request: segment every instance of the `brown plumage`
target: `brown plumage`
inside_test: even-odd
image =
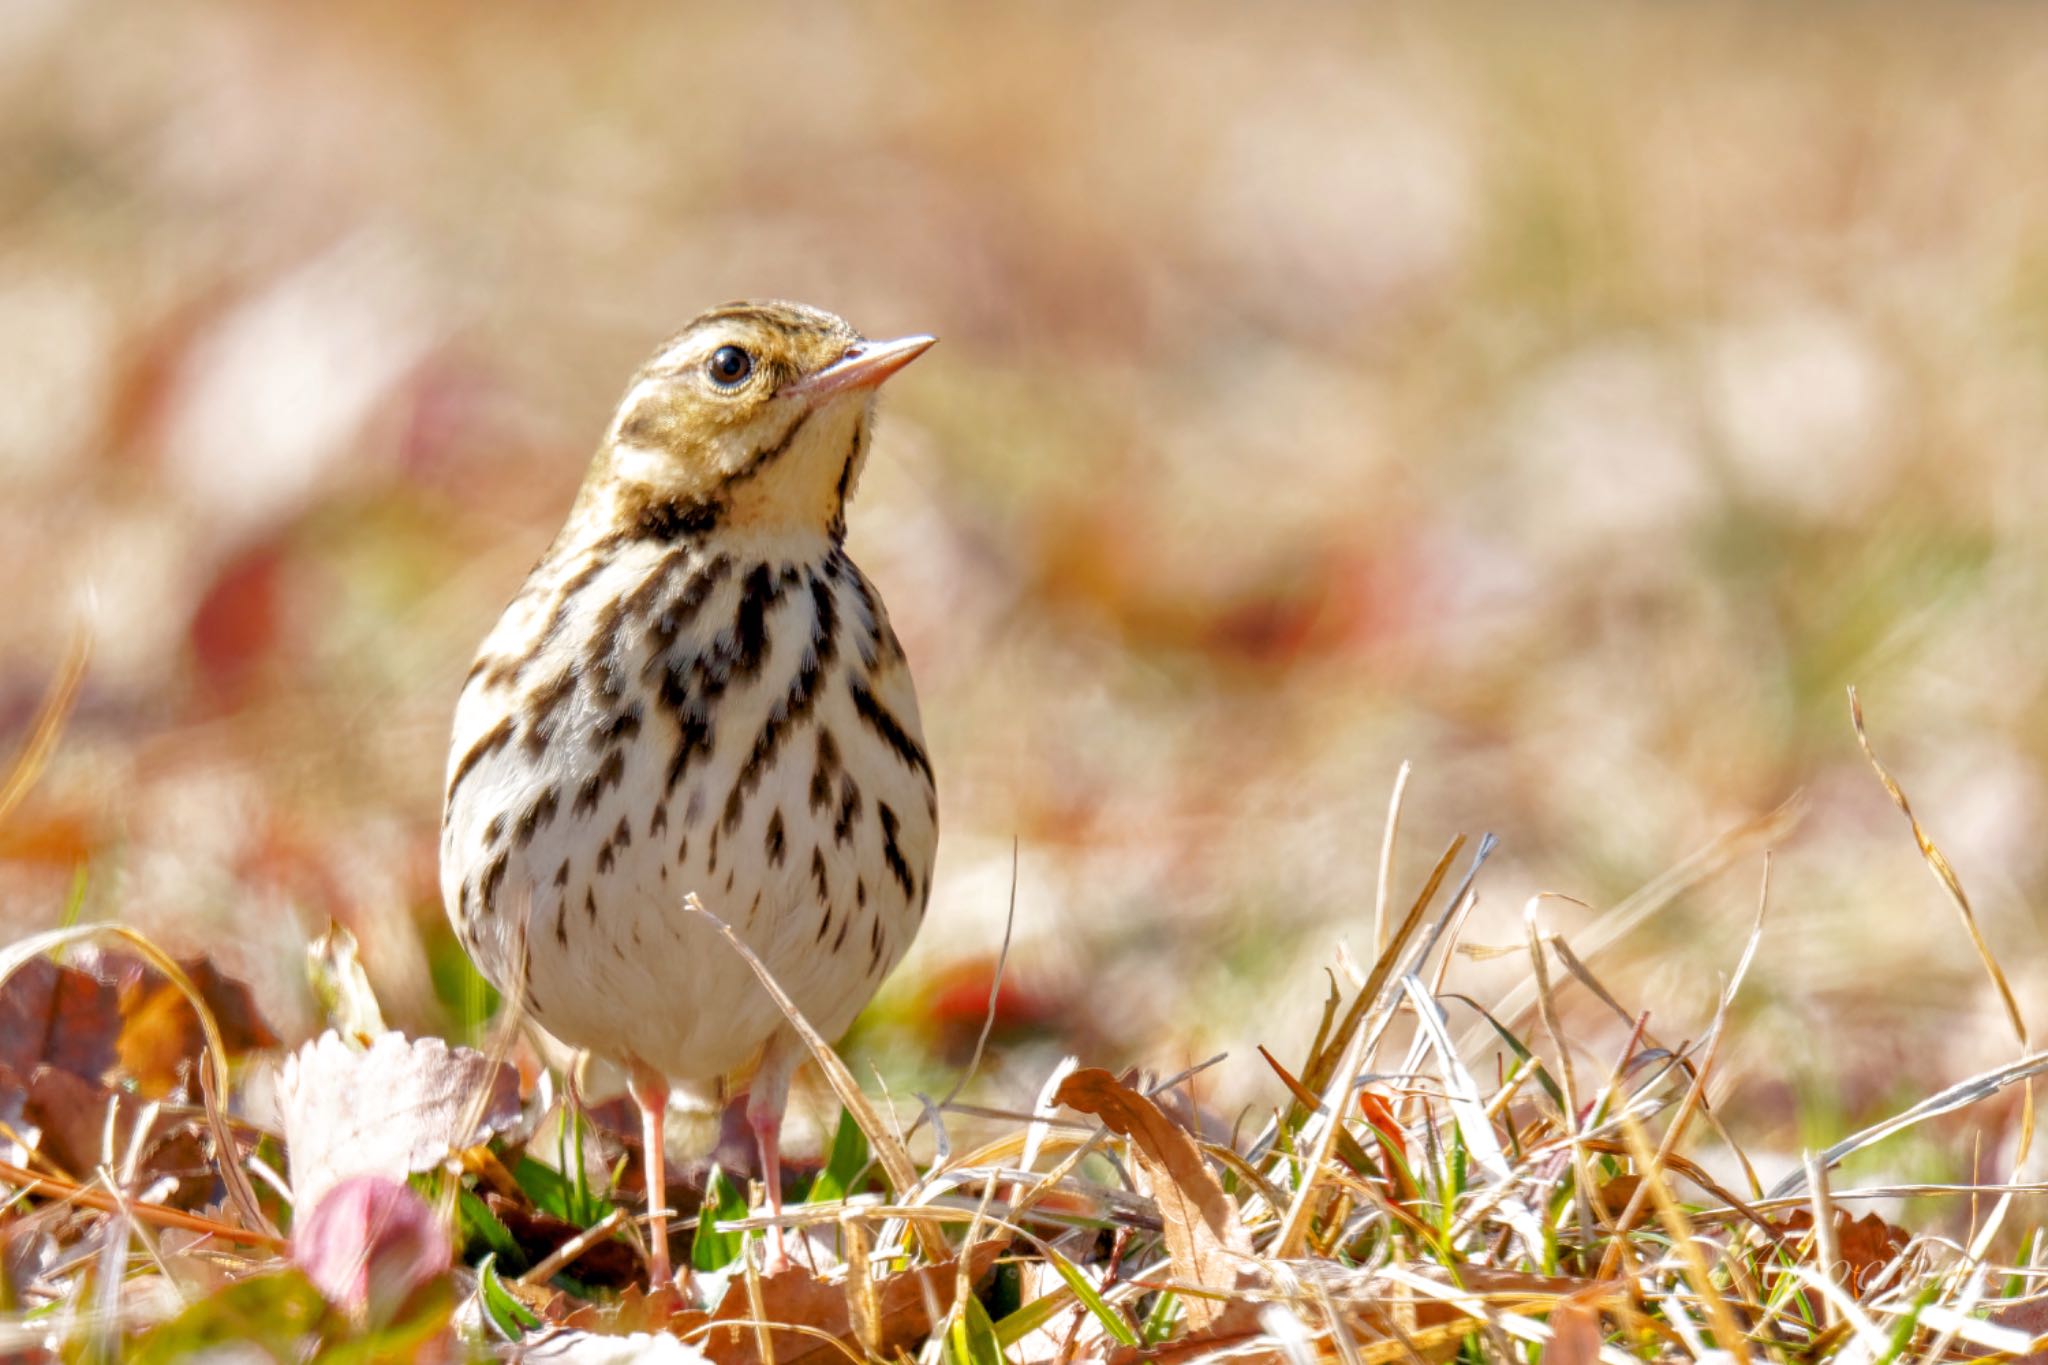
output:
[[[778,1127],[801,1046],[751,972],[709,925],[681,909],[690,891],[750,945],[811,1021],[830,1038],[845,1030],[907,948],[925,910],[936,843],[936,796],[907,665],[877,593],[842,549],[846,507],[868,453],[876,386],[931,345],[929,337],[871,344],[834,315],[790,303],[739,303],[707,311],[658,351],[631,381],[564,526],[482,646],[457,707],[444,814],[441,881],[449,916],[482,972],[559,1038],[625,1063],[646,1123],[650,1205],[662,1189],[661,1123],[670,1081],[745,1080],[771,1206],[779,1206]],[[656,1278],[669,1272],[659,1211],[652,1226]]]

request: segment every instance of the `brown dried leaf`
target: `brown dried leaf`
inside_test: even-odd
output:
[[[99,1082],[115,1064],[121,1021],[118,989],[86,972],[38,957],[29,960],[0,985],[0,1063],[19,1076],[29,1076],[39,1064],[52,1066]]]
[[[1573,1298],[1566,1298],[1549,1314],[1550,1342],[1542,1354],[1543,1365],[1590,1365],[1598,1360],[1603,1337],[1599,1312],[1593,1305]]]
[[[911,1351],[934,1330],[933,1311],[942,1319],[951,1308],[960,1265],[956,1259],[886,1277],[876,1286],[880,1310],[880,1341],[871,1355],[887,1360]],[[862,1349],[853,1326],[845,1286],[797,1266],[761,1280],[763,1313],[767,1322],[801,1325],[837,1338],[858,1355]],[[758,1365],[758,1334],[751,1325],[714,1326],[698,1344],[717,1365]],[[838,1360],[845,1356],[833,1343],[810,1333],[770,1331],[770,1345],[778,1365],[791,1365],[803,1359]],[[754,1318],[744,1278],[736,1275],[712,1316],[713,1323],[751,1324]],[[981,1280],[1008,1244],[1007,1237],[980,1242],[967,1255],[969,1285]]]
[[[530,1264],[537,1264],[585,1231],[576,1224],[494,1193],[485,1195],[486,1204],[511,1234]],[[608,1238],[594,1242],[562,1269],[592,1287],[627,1289],[644,1277],[642,1256],[625,1242]],[[572,1320],[570,1326],[587,1326]]]
[[[2048,1301],[2036,1300],[2024,1300],[1991,1312],[1988,1320],[1994,1325],[2024,1332],[2037,1339],[2048,1336]],[[2048,1365],[2048,1349],[2040,1349],[2010,1358],[2008,1365]]]
[[[618,1335],[652,1332],[664,1332],[679,1336],[711,1321],[708,1314],[688,1304],[679,1290],[669,1285],[650,1292],[637,1284],[628,1284],[612,1304],[583,1303],[571,1310],[549,1319],[569,1328]],[[640,1268],[637,1255],[632,1265],[635,1272]]]
[[[154,986],[140,984],[123,991],[124,1006],[121,1030],[116,1043],[121,1074],[134,1079],[138,1090],[149,1098],[166,1099],[183,1090],[190,1067],[204,1050],[203,1033],[195,1013],[178,988],[160,978]]]
[[[37,1151],[57,1168],[85,1179],[103,1162],[117,1167],[127,1159],[144,1102],[136,1095],[48,1066],[38,1068],[27,1085],[22,1115],[41,1132]],[[170,1196],[155,1201],[176,1207],[200,1208],[215,1184],[199,1129],[191,1121],[159,1113],[142,1141],[142,1154],[135,1170],[144,1185],[166,1175],[180,1182]],[[109,1143],[108,1109],[114,1110]]]
[[[1623,1174],[1607,1180],[1599,1186],[1598,1195],[1600,1205],[1611,1217],[1618,1216],[1628,1208],[1641,1184],[1641,1178],[1634,1174]]]
[[[180,959],[178,964],[195,987],[213,1016],[224,1046],[231,1057],[251,1051],[279,1048],[281,1041],[258,1010],[252,993],[245,983],[220,971],[209,958]]]
[[[473,1050],[449,1046],[439,1039],[410,1040],[395,1032],[380,1036],[367,1050],[355,1050],[331,1029],[287,1059],[278,1084],[278,1102],[287,1142],[295,1201],[301,1209],[313,1207],[327,1190],[352,1174],[380,1174],[396,1181],[428,1168],[516,1122],[520,1109],[516,1071]],[[475,1130],[461,1132],[477,1095],[488,1087],[489,1097]]]
[[[99,1083],[117,1066],[147,1098],[165,1098],[181,1091],[191,1065],[201,1054],[204,1036],[197,1014],[175,984],[137,957],[122,953],[81,953],[78,966],[60,966],[41,956],[27,961],[0,986],[0,1064],[23,1077],[44,1064]],[[256,1010],[246,987],[197,957],[179,964],[214,1014],[229,1055],[277,1045],[278,1040]]]
[[[1227,1354],[1233,1364],[1263,1365],[1267,1362],[1286,1363],[1288,1356],[1277,1348],[1266,1354],[1245,1349],[1250,1342],[1268,1336],[1260,1322],[1260,1305],[1243,1299],[1216,1306],[1222,1309],[1204,1327],[1191,1330],[1157,1347],[1119,1347],[1108,1354],[1104,1365],[1169,1365]]]
[[[1836,1264],[1829,1269],[1837,1280],[1859,1298],[1882,1288],[1891,1277],[1886,1269],[1905,1250],[1910,1240],[1909,1234],[1872,1213],[1856,1219],[1838,1207],[1833,1212]],[[1810,1209],[1797,1209],[1775,1226],[1782,1242],[1796,1244],[1807,1239],[1815,1228]],[[1815,1238],[1806,1252],[1809,1261],[1818,1255],[1819,1243]]]
[[[1238,1288],[1252,1247],[1233,1199],[1225,1192],[1188,1131],[1171,1122],[1151,1100],[1124,1085],[1106,1070],[1087,1068],[1076,1071],[1061,1084],[1054,1102],[1098,1117],[1113,1130],[1130,1139],[1144,1182],[1162,1217],[1166,1244],[1177,1278],[1187,1284],[1227,1292]],[[1223,1312],[1223,1303],[1188,1295],[1184,1306],[1190,1327],[1198,1331],[1209,1326]]]
[[[102,977],[119,983],[122,1022],[116,1045],[120,1069],[147,1098],[165,1098],[184,1092],[189,1073],[203,1052],[206,1037],[199,1017],[187,997],[167,977],[139,959],[125,954],[94,954],[94,968]],[[231,1059],[254,1049],[277,1047],[279,1040],[259,1014],[246,985],[220,972],[208,959],[195,957],[177,962],[213,1016],[224,1048]]]

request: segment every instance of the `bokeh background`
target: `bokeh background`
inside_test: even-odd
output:
[[[1467,939],[1516,945],[1529,895],[1567,938],[1718,839],[1798,796],[1797,823],[1734,840],[1593,966],[1669,1042],[1699,1035],[1745,934],[1770,846],[1774,913],[1723,1064],[1726,1102],[1767,1145],[1819,1141],[2013,1051],[1994,993],[1849,729],[1845,685],[1860,684],[1875,740],[1958,868],[2026,1007],[2042,1010],[2048,742],[2048,12],[2025,6],[848,7],[11,0],[0,13],[0,729],[12,749],[81,622],[97,642],[75,718],[32,796],[0,830],[0,937],[80,917],[123,919],[248,978],[287,1036],[316,1026],[303,948],[332,919],[354,928],[392,1019],[416,1031],[460,1028],[466,991],[435,895],[436,806],[451,704],[473,648],[559,521],[626,374],[700,306],[739,296],[793,296],[841,311],[872,336],[931,330],[945,343],[894,384],[851,534],[913,657],[942,788],[945,834],[931,923],[854,1044],[899,1089],[944,1089],[979,1026],[1018,851],[1016,949],[984,1097],[1023,1103],[1057,1049],[1166,1071],[1230,1048],[1204,1085],[1219,1107],[1274,1093],[1250,1044],[1299,1055],[1341,946],[1368,956],[1379,846],[1396,769],[1413,762],[1393,887],[1403,905],[1452,834],[1498,834]],[[1457,959],[1450,986],[1499,1000],[1527,959]],[[1615,1022],[1578,990],[1566,1016],[1591,1059],[1612,1058]],[[1923,1173],[1953,1173],[1957,1130],[1932,1130]]]

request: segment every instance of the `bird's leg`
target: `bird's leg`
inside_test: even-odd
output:
[[[752,1079],[747,1102],[746,1117],[758,1148],[768,1216],[778,1220],[781,1212],[781,1166],[779,1138],[792,1075],[804,1056],[804,1045],[796,1035],[784,1029],[771,1040]],[[773,1274],[790,1267],[783,1228],[777,1223],[769,1228],[765,1273]]]
[[[670,1085],[664,1075],[636,1060],[631,1063],[631,1092],[641,1112],[644,1168],[650,1248],[650,1291],[667,1287],[671,1279],[666,1200],[664,1123]]]

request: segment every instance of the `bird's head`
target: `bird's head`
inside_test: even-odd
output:
[[[925,336],[870,342],[837,316],[801,304],[745,301],[708,310],[662,346],[637,373],[618,407],[586,487],[584,510],[656,535],[737,529],[843,535],[844,508],[865,463],[877,386],[934,343]]]

